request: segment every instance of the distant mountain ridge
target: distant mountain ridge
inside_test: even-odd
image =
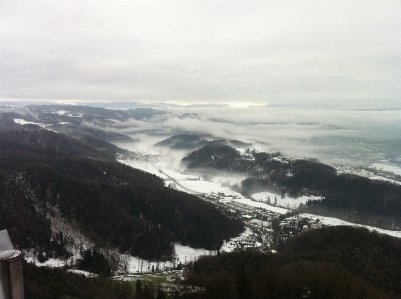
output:
[[[115,146],[102,140],[94,138],[90,136],[82,135],[75,139],[69,137],[63,134],[59,134],[45,129],[39,129],[35,126],[24,126],[22,130],[6,131],[0,131],[0,149],[4,151],[6,150],[18,152],[18,151],[49,155],[66,155],[70,154],[76,156],[96,158],[98,159],[115,160],[115,159],[117,153],[125,153],[126,151],[122,150]]]
[[[154,145],[157,146],[161,146],[168,147],[174,149],[194,149],[202,147],[208,145],[218,144],[223,145],[230,145],[239,148],[247,148],[253,145],[250,143],[246,143],[238,140],[216,139],[212,137],[214,136],[207,135],[183,134],[179,134],[170,137],[159,142]]]
[[[72,137],[87,135],[107,141],[122,141],[131,142],[136,141],[127,135],[119,132],[112,128],[116,123],[127,121],[130,119],[141,120],[149,119],[167,114],[168,112],[161,110],[149,108],[138,108],[126,110],[116,110],[97,107],[91,107],[75,105],[30,105],[23,108],[17,109],[5,109],[4,112],[0,112],[0,129],[6,130],[17,129],[21,126],[14,123],[14,119],[22,119],[27,122],[36,123],[45,127],[50,130],[65,134]]]

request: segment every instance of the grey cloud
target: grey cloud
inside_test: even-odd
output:
[[[329,103],[334,101],[339,105],[347,106],[351,98],[357,106],[376,105],[396,106],[401,92],[401,29],[401,13],[399,2],[391,1],[368,2],[364,1],[292,1],[178,2],[113,1],[103,2],[76,1],[50,2],[25,2],[3,1],[0,57],[2,70],[0,98],[50,99],[54,98],[88,100],[216,102],[245,101],[254,102]]]

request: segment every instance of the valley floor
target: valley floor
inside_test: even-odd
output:
[[[284,215],[298,208],[299,204],[303,204],[309,200],[317,199],[321,198],[312,195],[295,198],[286,197],[282,199],[280,195],[270,192],[263,192],[252,194],[251,198],[247,198],[237,192],[233,191],[227,186],[230,181],[232,183],[238,181],[238,177],[228,175],[211,178],[206,180],[199,176],[193,174],[189,175],[183,173],[178,170],[174,170],[167,168],[168,162],[151,162],[136,160],[126,160],[122,159],[120,162],[143,170],[159,176],[165,180],[165,186],[171,186],[182,191],[198,195],[205,198],[218,200],[220,203],[227,204],[234,202],[253,208],[263,209],[277,214]],[[366,227],[370,230],[374,230],[382,233],[401,238],[401,231],[386,230],[375,227],[357,224],[331,217],[327,217],[308,213],[302,213],[299,217],[306,217],[312,220],[318,219],[324,225],[345,225],[362,227]],[[270,204],[266,203],[269,199]],[[276,205],[273,204],[276,200]]]
[[[272,221],[276,218],[295,211],[301,203],[303,204],[309,200],[319,198],[314,196],[303,196],[296,199],[287,197],[282,199],[280,195],[270,192],[262,192],[253,194],[250,199],[230,189],[229,185],[241,181],[237,176],[224,175],[205,178],[199,175],[183,173],[176,169],[170,169],[169,161],[160,156],[151,153],[140,155],[139,159],[120,158],[119,162],[159,176],[165,181],[165,186],[196,195],[204,199],[219,205],[228,210],[240,211],[246,225],[246,229],[239,237],[225,241],[219,252],[230,252],[250,247],[266,250],[272,250],[273,239]],[[179,268],[183,265],[196,261],[200,256],[217,254],[217,251],[191,248],[180,244],[175,244],[175,259],[168,261],[148,261],[127,255],[120,255],[125,262],[124,275],[138,275],[146,273],[153,273],[164,272]],[[396,237],[401,238],[401,231],[395,231],[385,230],[374,227],[356,224],[335,218],[305,213],[288,217],[279,224],[287,230],[284,234],[284,239],[299,232],[301,227],[306,223],[309,228],[319,227],[327,225],[345,225],[363,227]],[[50,259],[44,263],[40,263],[33,254],[27,253],[25,259],[40,266],[57,267],[62,267],[80,258],[79,252],[75,251],[74,256],[67,260],[60,260]],[[93,274],[81,270],[79,273],[89,276]],[[258,219],[257,215],[262,215],[263,219]]]

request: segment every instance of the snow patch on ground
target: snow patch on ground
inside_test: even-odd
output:
[[[54,268],[63,267],[67,265],[67,261],[65,260],[51,258],[46,261],[43,263],[42,263],[38,261],[36,256],[32,250],[28,251],[24,251],[24,259],[29,263],[34,263],[36,266],[41,267],[46,266],[44,267]]]
[[[200,177],[199,176],[189,175],[184,174],[176,171],[165,168],[161,169],[161,171],[170,177],[177,181],[181,181],[194,180],[200,179]]]
[[[376,176],[377,175],[369,177],[369,178],[373,180],[378,180],[387,181],[391,183],[395,183],[396,184],[401,185],[401,182],[386,178],[381,176]]]
[[[179,244],[174,244],[175,255],[172,260],[164,261],[150,261],[125,254],[119,254],[122,262],[120,262],[120,270],[129,274],[146,273],[152,273],[158,271],[165,271],[172,270],[180,264],[185,265],[196,261],[199,257],[207,255],[214,255],[218,252],[204,249],[197,249]],[[71,264],[71,259],[56,259],[52,258],[42,263],[39,262],[36,255],[33,250],[25,251],[24,259],[29,263],[33,263],[37,266],[42,267],[48,267],[52,268],[70,266]],[[92,277],[97,275],[86,271],[74,269],[70,269],[69,272],[76,273]]]
[[[175,253],[176,259],[178,259],[181,263],[185,264],[196,261],[199,257],[209,255],[214,255],[218,252],[212,250],[208,250],[200,248],[194,248],[187,246],[186,246],[179,244],[175,244]]]
[[[66,248],[72,255],[71,257],[64,259],[59,259],[49,258],[46,262],[42,263],[38,261],[38,254],[31,250],[24,250],[25,255],[24,258],[27,262],[32,263],[39,267],[44,266],[54,268],[54,267],[75,266],[77,260],[81,259],[81,250],[86,250],[94,247],[94,243],[89,240],[80,230],[77,226],[69,222],[62,218],[60,212],[56,209],[54,209],[55,216],[48,216],[49,221],[50,219],[52,232],[57,234],[62,232]]]
[[[276,194],[271,192],[260,192],[258,193],[252,194],[252,198],[258,201],[258,200],[267,201],[269,196],[270,197],[270,201],[272,205],[275,201],[275,197],[277,200],[277,206],[285,207],[286,208],[297,209],[300,203],[304,204],[309,200],[318,200],[322,198],[319,196],[304,196],[296,198],[284,197],[286,198],[281,198],[281,195]]]
[[[44,129],[45,125],[46,124],[31,122],[26,121],[23,119],[14,119],[14,122],[21,125],[26,125],[31,124],[43,127]]]
[[[237,244],[240,243],[251,235],[253,234],[252,230],[247,227],[246,227],[245,231],[237,237],[231,239],[223,244],[220,250],[222,252],[231,252],[235,250],[236,247],[237,249]]]
[[[90,272],[81,270],[74,269],[70,269],[66,271],[72,273],[73,273],[81,275],[84,275],[86,277],[96,277],[99,275]]]
[[[386,230],[375,227],[365,225],[357,224],[350,222],[331,217],[322,216],[318,215],[303,213],[304,214],[300,214],[300,216],[309,218],[314,219],[319,219],[319,221],[325,225],[332,226],[337,226],[342,225],[358,227],[364,227],[371,231],[376,231],[379,233],[385,234],[399,238],[401,238],[401,231],[396,231]]]
[[[207,255],[215,255],[217,251],[211,251],[204,249],[197,249],[186,246],[179,244],[174,244],[175,250],[175,255],[172,260],[164,261],[148,261],[137,257],[133,257],[128,255],[124,255],[124,257],[127,261],[127,269],[128,273],[132,274],[139,273],[151,273],[158,270],[161,271],[167,271],[171,270],[176,267],[180,264],[185,265],[192,262],[195,262],[199,257]]]
[[[42,123],[30,122],[26,121],[23,119],[14,119],[14,122],[21,125],[27,125],[31,124],[32,125],[36,125],[40,127],[49,131],[55,132],[54,130],[50,129],[49,130],[49,126],[51,126],[52,125],[47,125]]]
[[[232,191],[227,187],[223,187],[222,188],[221,183],[219,183],[208,181],[200,180],[202,181],[180,181],[180,184],[184,186],[186,188],[194,191],[200,193],[206,193],[208,194],[221,192],[226,194],[230,193],[231,195]]]
[[[391,172],[397,175],[401,175],[401,167],[400,167],[393,165],[386,164],[380,163],[372,163],[374,164],[370,165],[370,168],[376,168],[376,169],[388,172]]]
[[[53,233],[58,233],[62,232],[66,243],[66,247],[69,252],[73,255],[68,261],[73,262],[81,258],[81,250],[86,250],[94,247],[94,243],[89,240],[89,238],[84,235],[80,230],[77,225],[68,222],[68,221],[61,217],[61,213],[56,209],[54,209],[55,215],[54,217],[48,216],[48,218],[51,222],[51,228]]]
[[[266,204],[266,203],[250,200],[252,199],[242,197],[242,198],[233,199],[233,201],[239,202],[243,204],[246,204],[250,206],[266,209],[266,210],[271,211],[275,213],[284,215],[285,214],[291,211],[288,209],[275,206]]]
[[[379,163],[375,163],[370,166],[371,169],[376,169],[379,173],[375,171],[371,171],[364,169],[357,169],[350,167],[338,167],[337,169],[337,173],[340,174],[345,173],[352,174],[368,178],[372,180],[379,180],[397,184],[400,185],[401,183],[400,181],[397,181],[391,178],[387,178],[385,174],[380,174],[380,172],[386,171],[387,172],[391,172],[397,175],[398,174],[399,176],[401,172],[401,168],[395,166],[384,164]]]

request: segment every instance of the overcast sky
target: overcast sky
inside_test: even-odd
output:
[[[335,106],[372,107],[401,107],[401,2],[397,0],[385,1],[159,1],[13,1],[2,0],[0,4],[1,12],[1,77],[0,100],[135,101],[158,102],[174,101],[190,103],[228,102],[235,103],[244,102],[264,104],[311,104]]]

